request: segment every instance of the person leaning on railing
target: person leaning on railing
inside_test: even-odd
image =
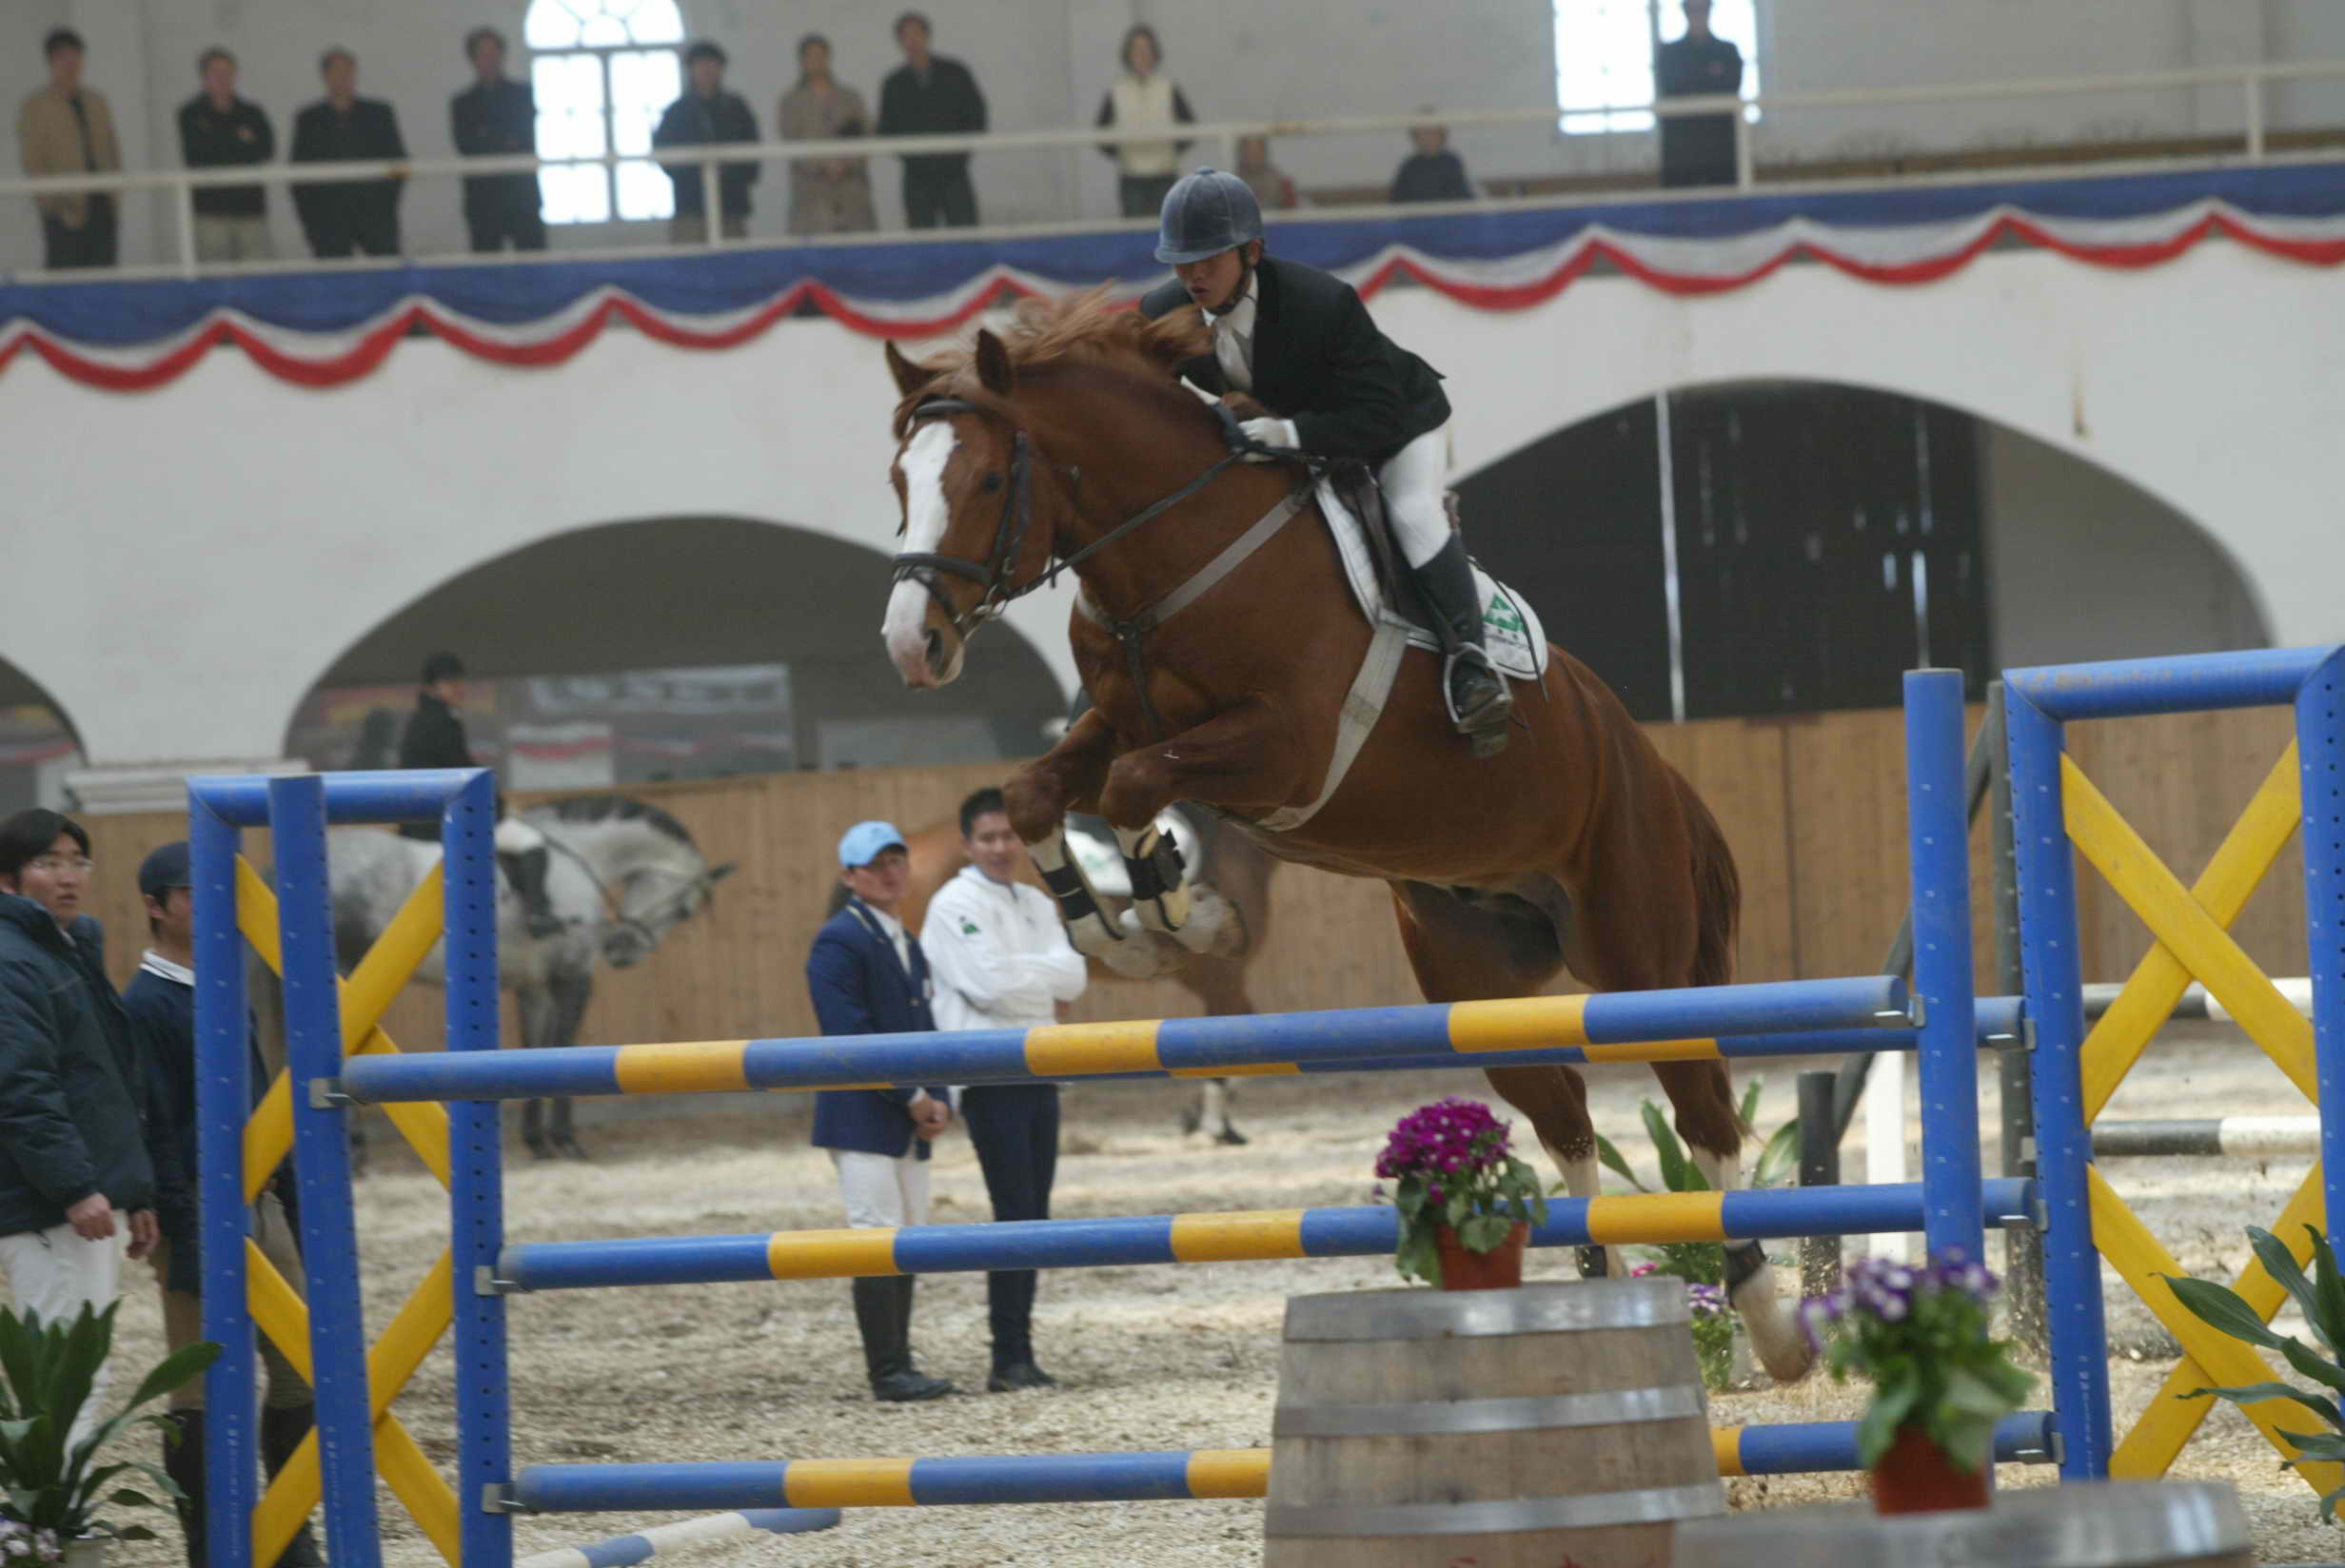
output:
[[[227,49],[216,47],[205,49],[198,61],[203,89],[180,108],[177,118],[183,159],[190,169],[266,164],[275,157],[276,138],[266,110],[236,93],[238,62]],[[266,186],[256,184],[246,186],[198,186],[191,191],[196,258],[204,263],[272,260],[274,253],[267,219]]]
[[[686,51],[687,89],[665,110],[651,141],[656,150],[732,143],[756,143],[759,139],[754,113],[745,99],[723,88],[728,55],[715,41],[696,41]],[[669,240],[676,244],[703,244],[708,236],[703,166],[697,163],[674,163],[663,166],[674,188],[674,214],[670,220]],[[719,168],[721,234],[728,238],[744,238],[751,206],[750,188],[762,172],[756,162],[725,162]]]
[[[115,172],[122,168],[120,147],[108,104],[103,95],[80,83],[86,47],[80,35],[69,28],[56,28],[45,37],[48,84],[23,100],[16,127],[23,172],[33,177],[84,172]],[[45,269],[112,266],[117,259],[116,199],[108,192],[54,190],[34,197],[43,226]]]
[[[836,140],[867,136],[872,125],[861,95],[833,76],[831,45],[822,34],[808,33],[797,48],[800,75],[796,85],[779,99],[776,130],[781,140]],[[792,189],[788,226],[792,234],[865,231],[877,227],[867,158],[795,158],[791,164]]]

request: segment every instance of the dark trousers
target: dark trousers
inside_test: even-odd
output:
[[[973,1086],[962,1090],[961,1110],[985,1180],[995,1222],[1047,1219],[1057,1156],[1060,1109],[1057,1085]],[[988,1296],[994,1363],[998,1368],[1032,1360],[1031,1318],[1037,1276],[1035,1270],[989,1272]]]
[[[81,227],[69,227],[45,212],[42,216],[45,268],[52,270],[113,266],[117,259],[117,226],[114,204],[109,196],[95,193],[89,198],[87,215]]]
[[[359,219],[322,225],[310,230],[308,236],[315,256],[319,259],[340,259],[361,253],[379,257],[398,255],[400,247],[397,219],[392,217],[382,219]]]
[[[468,210],[465,214],[472,250],[477,253],[494,253],[502,251],[508,239],[515,251],[542,251],[547,248],[546,227],[540,213],[534,210],[500,208],[478,212]]]
[[[976,226],[978,220],[975,192],[965,165],[940,170],[906,168],[902,181],[908,225],[916,229],[941,226]]]
[[[1159,216],[1163,202],[1178,176],[1168,174],[1159,176],[1119,176],[1119,193],[1122,216],[1129,218],[1155,218]]]

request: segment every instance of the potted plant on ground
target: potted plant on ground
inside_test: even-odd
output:
[[[1873,1400],[1858,1428],[1859,1459],[1872,1475],[1876,1506],[1882,1513],[1907,1513],[1986,1506],[1991,1490],[1993,1436],[2000,1420],[2020,1408],[2035,1379],[2011,1362],[2011,1343],[1991,1336],[1987,1302],[1999,1284],[1985,1267],[1950,1248],[1919,1267],[1873,1258],[1852,1266],[1842,1290],[1806,1302],[1803,1312],[1810,1332],[1827,1351],[1827,1363],[1837,1381],[1861,1373],[1874,1383]]]
[[[2184,1305],[2204,1322],[2254,1345],[2280,1351],[2296,1371],[2334,1392],[2345,1389],[2345,1281],[2341,1283],[2333,1250],[2319,1229],[2307,1225],[2315,1271],[2310,1281],[2276,1236],[2252,1226],[2246,1230],[2258,1261],[2301,1308],[2307,1324],[2328,1352],[2325,1356],[2293,1337],[2273,1333],[2254,1308],[2228,1287],[2193,1278],[2167,1277],[2168,1284]],[[2309,1393],[2282,1382],[2268,1382],[2239,1387],[2200,1387],[2178,1397],[2188,1400],[2213,1395],[2243,1405],[2278,1398],[2292,1401],[2323,1419],[2331,1430],[2312,1433],[2279,1432],[2299,1452],[2287,1464],[2345,1461],[2345,1417],[2330,1394]],[[2319,1515],[2324,1522],[2333,1521],[2345,1486],[2322,1496]]]
[[[1509,1153],[1508,1131],[1485,1104],[1448,1097],[1414,1111],[1396,1124],[1375,1166],[1377,1176],[1391,1183],[1401,1226],[1394,1265],[1403,1276],[1450,1290],[1503,1288],[1521,1284],[1522,1257],[1529,1224],[1545,1220],[1547,1207],[1532,1167]]]
[[[161,1467],[132,1459],[99,1464],[95,1457],[111,1440],[139,1425],[165,1425],[163,1416],[137,1411],[187,1382],[209,1365],[221,1348],[210,1342],[187,1345],[169,1355],[147,1375],[125,1407],[76,1442],[71,1428],[90,1396],[92,1381],[110,1351],[117,1303],[99,1313],[85,1305],[72,1323],[43,1323],[36,1314],[0,1308],[0,1553],[13,1568],[18,1560],[65,1563],[67,1568],[95,1568],[107,1539],[138,1540],[156,1539],[144,1525],[116,1526],[97,1515],[106,1505],[160,1507],[156,1499],[118,1482],[128,1472],[138,1472],[169,1499],[183,1496]]]

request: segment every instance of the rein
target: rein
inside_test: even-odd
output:
[[[1313,477],[1322,465],[1298,453],[1262,446],[1247,438],[1227,406],[1215,403],[1228,451],[1182,487],[1141,510],[1068,557],[1054,555],[1049,568],[1021,583],[1011,581],[1032,525],[1030,474],[1034,444],[1024,428],[1015,429],[1011,477],[986,562],[933,552],[902,552],[894,557],[893,582],[917,581],[949,616],[954,632],[965,641],[981,625],[1002,614],[1010,603],[1055,581],[1059,571],[1070,570],[1128,534],[1196,496],[1234,465],[1260,452],[1303,464]],[[1273,536],[1308,499],[1311,481],[1307,478],[1269,513],[1198,572],[1131,617],[1112,617],[1078,596],[1077,608],[1111,633],[1122,646],[1143,712],[1156,739],[1164,738],[1164,727],[1149,695],[1142,652],[1146,635],[1221,581]],[[963,398],[936,398],[915,406],[909,417],[914,421],[991,412]],[[956,611],[938,578],[940,572],[974,581],[984,590],[979,601],[967,612]],[[1069,469],[1079,487],[1080,468]]]
[[[685,884],[640,916],[627,913],[621,902],[589,861],[564,840],[548,832],[542,834],[549,847],[572,862],[585,874],[603,903],[611,924],[621,929],[630,931],[649,948],[658,948],[660,938],[648,923],[652,917],[664,912],[689,892],[696,878],[686,877]]]

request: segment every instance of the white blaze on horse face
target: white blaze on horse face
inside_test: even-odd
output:
[[[934,553],[941,542],[951,519],[942,479],[957,441],[951,421],[939,419],[922,423],[903,448],[897,462],[904,482],[905,528],[903,550],[912,553]],[[895,584],[883,620],[883,637],[891,658],[907,684],[916,688],[936,687],[958,673],[959,649],[953,649],[951,665],[941,674],[929,668],[927,615],[934,600],[918,581],[907,579]]]

